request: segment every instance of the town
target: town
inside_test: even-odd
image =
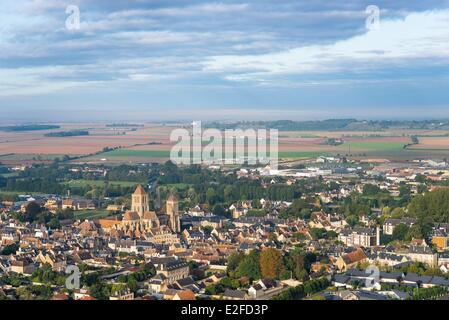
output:
[[[100,164],[76,164],[55,159],[52,163],[37,163],[14,167],[0,166],[0,299],[9,300],[352,300],[409,300],[448,299],[449,293],[449,165],[446,161],[420,159],[407,162],[355,160],[342,156],[320,157],[280,163],[277,169],[254,165],[207,165],[177,166],[171,162],[110,165]],[[79,287],[67,286],[68,270],[71,265],[79,271]]]

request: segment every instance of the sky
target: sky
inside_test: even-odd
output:
[[[3,0],[0,9],[0,121],[27,122],[58,121],[83,121],[254,120],[288,119],[297,120],[340,118],[379,119],[449,119],[449,0],[370,0],[331,1],[327,0],[235,0],[228,1],[142,0]],[[379,21],[367,7],[371,5],[379,8]],[[74,5],[80,12],[78,29],[72,10]]]

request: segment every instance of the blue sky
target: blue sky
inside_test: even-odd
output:
[[[300,120],[351,117],[370,119],[431,118],[449,118],[449,0],[411,0],[382,1],[274,0],[222,1],[116,0],[3,0],[0,12],[0,119],[13,121],[158,120],[216,120],[291,119]],[[80,30],[66,30],[67,5],[77,5],[81,11]],[[380,8],[380,28],[372,30],[366,28],[366,6],[375,4]]]

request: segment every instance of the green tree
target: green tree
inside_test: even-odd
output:
[[[326,237],[326,231],[325,229],[317,228],[311,228],[310,233],[310,234],[314,240],[322,239]]]
[[[242,260],[237,269],[236,275],[239,277],[247,277],[251,280],[256,280],[261,278],[260,264],[259,262],[260,254],[257,250],[253,250]]]
[[[216,199],[216,194],[214,189],[210,187],[210,188],[207,189],[206,194],[206,201],[211,205],[213,205],[215,203]]]
[[[15,254],[16,252],[19,248],[19,244],[15,243],[7,245],[6,245],[1,252],[1,255],[8,255]]]
[[[227,264],[227,268],[228,272],[235,272],[240,264],[245,258],[245,254],[242,252],[234,252],[228,257]]]
[[[221,205],[217,204],[213,207],[212,213],[213,212],[214,215],[223,216],[226,214],[226,211]]]
[[[47,226],[52,229],[57,229],[61,227],[59,226],[61,226],[58,218],[57,217],[53,217],[48,223]]]
[[[402,208],[398,207],[396,208],[394,208],[391,212],[391,217],[394,218],[402,218],[405,214],[404,210]]]
[[[408,207],[409,214],[416,217],[421,218],[430,218],[436,222],[449,222],[449,189],[438,189],[431,192],[426,193],[423,195],[418,195],[412,199]]]
[[[403,224],[399,224],[394,228],[392,236],[392,240],[398,240],[402,241],[406,240],[406,237],[409,231],[409,227],[407,225]]]
[[[381,191],[379,187],[375,185],[371,184],[365,184],[363,187],[363,195],[366,196],[372,196],[376,195]]]

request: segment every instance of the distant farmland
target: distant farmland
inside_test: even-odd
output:
[[[170,156],[170,151],[164,151],[142,150],[119,149],[118,149],[110,152],[102,153],[101,156],[104,157],[136,157],[157,158],[169,158]]]
[[[39,162],[49,162],[57,158],[61,159],[66,155],[79,158],[72,161],[76,163],[107,163],[112,164],[154,162],[163,162],[169,159],[171,149],[174,144],[169,139],[171,131],[180,126],[167,126],[155,124],[148,124],[130,127],[112,127],[105,124],[87,124],[62,124],[57,127],[36,131],[0,131],[0,161],[6,165],[29,164]],[[279,133],[279,157],[285,160],[311,158],[323,155],[333,156],[342,155],[361,159],[366,158],[375,159],[406,160],[429,157],[447,157],[449,152],[449,131],[393,129],[376,132],[370,131],[283,131]],[[51,137],[52,133],[75,131],[88,131],[90,136],[79,136]],[[343,140],[343,145],[331,145],[327,142],[330,138]],[[418,136],[419,144],[411,145],[411,135]],[[104,148],[115,149],[108,152],[102,152]]]
[[[303,159],[317,157],[322,156],[329,155],[329,153],[323,152],[317,152],[297,151],[299,152],[292,151],[288,151],[284,152],[280,151],[278,155],[280,159]]]
[[[407,142],[377,141],[349,141],[351,142],[346,142],[340,147],[347,152],[351,147],[351,151],[359,152],[377,152],[396,151],[400,152],[403,149]]]

